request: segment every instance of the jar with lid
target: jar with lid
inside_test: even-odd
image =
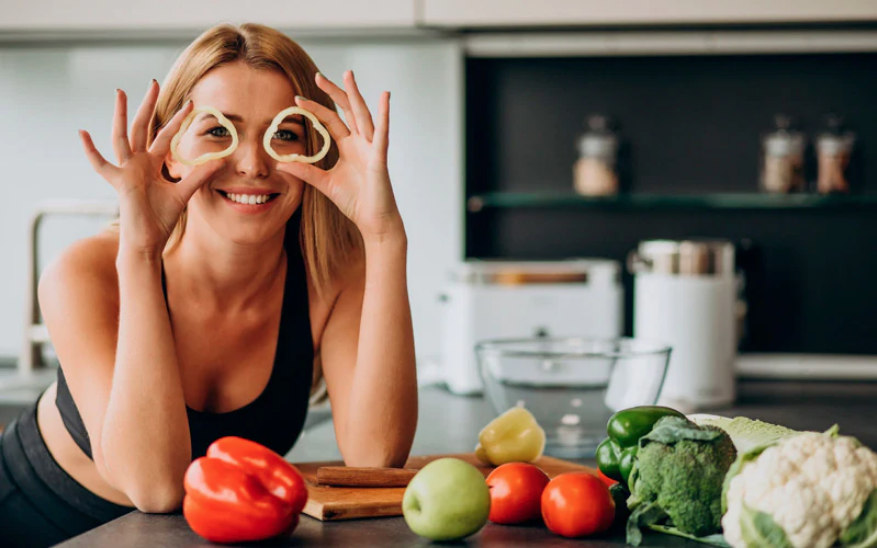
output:
[[[588,129],[578,140],[578,147],[579,157],[574,165],[574,188],[578,194],[588,196],[603,196],[614,195],[618,193],[618,178],[616,170],[616,165],[619,137],[610,125],[609,117],[599,114],[593,114],[587,118]]]
[[[803,133],[794,128],[791,117],[780,114],[774,117],[775,128],[762,137],[763,153],[761,176],[761,187],[763,191],[771,193],[787,193],[804,190],[805,186],[804,171],[804,153],[806,142]]]
[[[839,115],[831,114],[826,117],[825,128],[816,138],[816,150],[818,167],[817,178],[817,191],[822,194],[835,193],[849,193],[849,184],[847,176],[847,169],[856,135],[844,128],[843,120]]]

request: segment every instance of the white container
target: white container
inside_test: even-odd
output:
[[[684,412],[727,405],[733,402],[736,396],[735,366],[737,342],[735,320],[736,288],[733,244],[722,240],[702,240],[672,241],[657,240],[644,242],[630,256],[629,267],[634,276],[634,337],[666,343],[672,347],[670,363],[659,401],[660,405],[670,406]]]
[[[468,261],[451,271],[451,280],[444,297],[446,307],[443,321],[442,376],[452,392],[465,395],[481,394],[482,388],[474,349],[477,342],[492,339],[543,337],[593,337],[614,338],[620,336],[623,328],[623,293],[620,281],[620,264],[616,261],[580,259],[566,261],[542,262]]]

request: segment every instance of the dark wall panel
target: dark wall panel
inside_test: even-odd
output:
[[[785,112],[798,116],[811,136],[829,110],[844,114],[859,135],[852,174],[856,192],[877,193],[877,54],[833,55],[537,59],[472,59],[467,62],[467,194],[494,191],[571,191],[576,138],[588,113],[598,111],[619,116],[627,144],[623,173],[627,192],[672,193],[756,192],[760,134],[769,127],[774,113]],[[572,208],[488,209],[467,215],[467,256],[540,260],[592,255],[623,260],[638,241],[651,238],[718,237],[751,241],[751,249],[739,258],[749,268],[750,332],[746,350],[790,352],[877,353],[877,209],[873,207],[853,210],[747,210],[605,211]],[[816,177],[811,150],[808,180]],[[625,275],[629,310],[631,279]]]

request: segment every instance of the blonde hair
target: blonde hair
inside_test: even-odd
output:
[[[294,40],[274,29],[260,24],[249,23],[238,26],[225,23],[210,28],[193,41],[181,54],[163,82],[148,136],[150,143],[161,129],[184,104],[197,82],[210,70],[226,64],[242,62],[254,69],[279,71],[289,79],[298,93],[335,111],[335,104],[328,95],[317,87],[314,80],[318,68],[310,57]],[[325,296],[333,281],[341,277],[341,270],[363,251],[361,235],[356,227],[327,197],[310,185],[305,184],[301,207],[301,226],[299,232],[299,243],[308,273],[314,282],[318,295]],[[184,210],[165,248],[165,253],[173,249],[183,238],[188,216]],[[338,150],[334,141],[327,155],[314,165],[323,169],[330,169],[338,160]],[[307,153],[312,154],[321,147],[320,138],[313,130],[306,134]],[[318,358],[315,364],[315,384],[321,375]],[[163,166],[164,177],[175,180]]]
[[[318,68],[310,57],[293,39],[274,29],[260,24],[248,23],[239,26],[223,23],[210,28],[193,41],[181,54],[163,82],[148,136],[150,144],[161,129],[185,103],[198,81],[210,70],[229,63],[242,62],[257,70],[273,70],[284,74],[291,82],[298,93],[335,111],[335,104],[328,95],[317,87],[314,80]],[[342,268],[362,252],[362,240],[358,229],[327,197],[310,185],[305,184],[301,207],[301,225],[299,233],[299,243],[307,269],[319,295],[325,295],[334,280],[340,276]],[[185,231],[187,216],[185,209],[165,248],[165,252],[172,250],[181,240]],[[327,155],[314,165],[323,169],[329,169],[338,161],[338,150],[334,141]],[[306,136],[307,153],[312,154],[321,147],[319,134],[310,130]],[[173,180],[165,166],[163,170],[166,178]]]

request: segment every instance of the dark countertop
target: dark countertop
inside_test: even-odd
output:
[[[755,381],[741,383],[738,401],[733,407],[714,411],[726,415],[739,415],[785,425],[796,430],[824,430],[836,423],[840,424],[842,433],[858,437],[865,445],[877,449],[877,383],[787,382]],[[495,416],[486,401],[481,398],[455,396],[435,387],[421,389],[419,423],[412,455],[467,452],[472,450],[480,428]],[[64,548],[167,547],[193,548],[213,545],[192,532],[181,515],[148,515],[135,512],[59,545]],[[299,546],[418,546],[431,544],[412,533],[401,518],[381,518],[324,523],[304,515],[292,538],[255,544],[260,547]],[[554,536],[543,527],[511,527],[488,524],[480,532],[456,545],[502,547],[535,544],[546,546],[569,546],[573,544],[597,548],[624,545],[622,537],[573,541]],[[308,430],[287,457],[294,462],[340,459],[330,421]],[[664,535],[646,535],[645,546],[700,547],[704,545]],[[595,462],[587,460],[580,461],[593,466]]]

